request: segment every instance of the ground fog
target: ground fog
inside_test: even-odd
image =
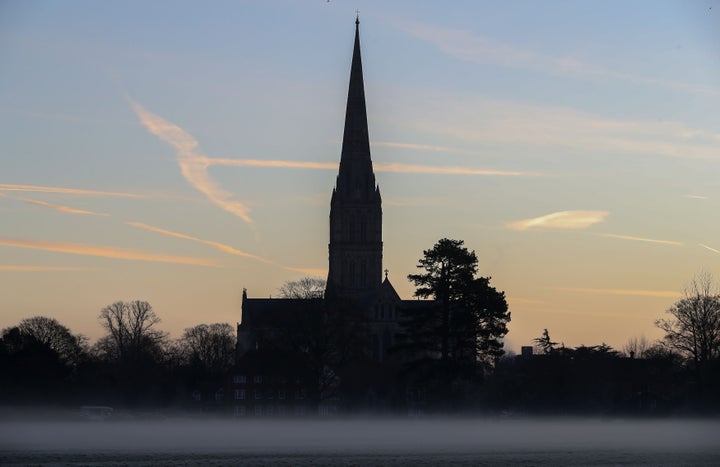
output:
[[[0,421],[0,459],[5,463],[41,463],[63,465],[78,462],[88,464],[176,465],[244,463],[258,465],[285,463],[298,465],[332,463],[403,465],[407,463],[513,463],[542,465],[557,463],[584,465],[634,464],[639,465],[720,464],[720,420],[643,420],[513,419],[446,419],[428,418],[409,420],[370,419],[318,420],[218,420],[177,418],[151,421],[113,421],[95,422],[65,421]]]

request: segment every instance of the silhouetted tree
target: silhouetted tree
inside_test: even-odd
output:
[[[477,361],[503,354],[500,340],[506,333],[510,316],[503,292],[499,292],[489,284],[490,278],[481,277],[475,278],[478,261],[474,251],[467,251],[462,240],[441,239],[429,250],[424,251],[417,267],[426,271],[421,274],[411,274],[407,278],[416,285],[415,297],[432,298],[436,305],[424,313],[415,313],[417,318],[408,323],[408,338],[415,343],[418,349],[423,348],[426,352],[437,353],[441,361],[452,360],[466,360]]]
[[[555,349],[558,344],[557,342],[553,342],[551,339],[547,328],[545,328],[541,337],[532,339],[533,341],[538,348],[546,355],[552,353]]]
[[[197,366],[210,373],[222,373],[233,365],[235,357],[235,346],[236,340],[234,330],[228,323],[215,323],[211,324],[201,324],[190,328],[186,328],[178,343],[182,354],[190,365]]]
[[[469,252],[463,245],[464,241],[441,239],[432,249],[424,251],[417,268],[424,269],[425,273],[408,275],[408,279],[416,286],[415,296],[422,298],[431,298],[435,300],[437,305],[433,311],[423,318],[423,323],[412,323],[427,328],[421,331],[415,326],[413,340],[420,340],[421,334],[427,351],[439,352],[440,359],[444,361],[450,359],[450,341],[451,333],[456,330],[451,329],[451,311],[463,299],[467,289],[477,270],[477,258],[474,252]]]
[[[166,333],[153,327],[161,321],[147,301],[137,301],[125,302],[119,301],[107,306],[101,310],[99,317],[101,324],[107,331],[107,335],[100,339],[97,345],[107,358],[123,361],[135,361],[145,358],[157,358],[167,337]]]
[[[614,358],[620,356],[620,353],[604,342],[599,345],[595,345],[589,346],[581,345],[573,349],[571,355],[575,358],[595,358],[610,357]]]
[[[165,332],[158,330],[155,326],[161,321],[148,302],[136,300],[129,302],[116,302],[102,309],[98,318],[107,332],[96,344],[95,348],[102,364],[98,369],[102,378],[108,382],[102,386],[107,398],[115,400],[119,397],[122,403],[134,405],[156,405],[164,399],[169,377],[167,361],[168,350],[170,343]]]
[[[694,278],[684,292],[684,296],[666,311],[673,317],[669,319],[660,319],[656,321],[655,325],[665,332],[664,341],[669,347],[678,351],[691,360],[696,368],[700,368],[704,363],[720,357],[720,291],[714,283],[711,274],[703,273]]]
[[[4,402],[14,401],[19,402],[47,403],[58,400],[65,386],[65,382],[72,369],[70,365],[62,359],[58,351],[52,349],[49,343],[41,341],[31,334],[22,330],[19,326],[4,329],[0,341],[0,393]]]
[[[295,281],[287,281],[279,288],[279,298],[300,299],[323,298],[326,284],[325,280],[319,278],[309,277],[305,277]]]
[[[628,339],[627,343],[623,347],[623,353],[632,358],[636,358],[640,359],[644,358],[647,351],[651,345],[650,343],[644,335],[640,336],[641,337],[634,336]]]
[[[18,325],[19,330],[26,335],[31,336],[41,343],[48,345],[53,351],[57,352],[61,359],[69,364],[74,366],[78,365],[83,356],[88,351],[87,338],[81,335],[73,335],[67,327],[59,323],[56,319],[42,316],[36,316],[29,318],[23,319]]]
[[[493,360],[503,354],[501,338],[506,334],[510,315],[504,294],[490,286],[490,278],[475,277],[478,261],[474,251],[468,251],[461,240],[440,239],[431,249],[424,251],[417,267],[425,271],[420,274],[411,274],[407,278],[416,285],[415,297],[434,299],[430,306],[410,309],[403,312],[403,330],[399,336],[396,350],[405,352],[409,361],[408,370],[429,385],[428,390],[447,402],[454,386],[461,386],[481,376],[483,368],[490,366]]]
[[[663,360],[667,360],[680,365],[684,361],[684,357],[675,350],[660,342],[656,342],[648,347],[643,353],[643,358],[648,359]]]

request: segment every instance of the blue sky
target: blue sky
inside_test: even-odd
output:
[[[410,298],[413,287],[406,281],[422,252],[443,236],[462,239],[479,255],[481,272],[509,296],[513,317],[508,338],[512,348],[527,343],[545,328],[568,345],[607,343],[619,347],[632,335],[660,336],[652,324],[677,298],[692,275],[703,269],[720,278],[720,185],[720,2],[689,2],[359,2],[319,1],[265,2],[0,2],[0,271],[0,328],[36,314],[48,315],[93,338],[102,334],[96,319],[99,309],[116,300],[149,299],[173,336],[200,322],[238,322],[242,287],[252,296],[272,296],[284,281],[326,271],[329,201],[339,155],[356,8],[360,10],[362,50],[373,157],[384,201],[385,264],[400,295]]]

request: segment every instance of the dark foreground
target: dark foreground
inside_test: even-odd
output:
[[[76,465],[133,466],[230,465],[237,464],[257,466],[276,465],[538,465],[720,465],[720,421],[543,420],[491,419],[352,420],[224,421],[171,419],[162,421],[84,422],[0,422],[0,465]]]

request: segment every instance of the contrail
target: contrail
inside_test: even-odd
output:
[[[541,174],[529,172],[470,168],[466,167],[450,167],[410,164],[398,163],[381,163],[375,162],[374,170],[380,172],[433,174],[442,175],[470,175],[493,176],[537,176]],[[213,165],[243,167],[287,168],[294,169],[327,170],[338,170],[338,163],[307,161],[270,160],[248,159],[214,158],[202,157],[198,159],[198,163],[203,163],[209,166]]]
[[[0,246],[4,246],[74,254],[119,259],[166,263],[185,264],[213,267],[220,267],[214,260],[209,259],[177,256],[171,256],[138,250],[83,244],[78,243],[6,238],[0,238]]]
[[[623,235],[603,233],[596,234],[596,236],[611,238],[627,240],[634,241],[646,242],[650,243],[663,244],[679,246],[683,246],[684,243],[676,241],[664,240],[654,239],[639,237]]]
[[[716,253],[720,254],[720,250],[713,248],[704,244],[700,244],[698,245],[706,249],[715,253]]]
[[[0,184],[0,191],[38,192],[49,193],[53,193],[83,196],[112,197],[135,198],[146,198],[149,196],[133,193],[113,192],[81,189],[61,187],[54,187],[30,185]]]
[[[11,265],[0,265],[0,271],[19,271],[24,272],[47,271],[80,271],[95,270],[98,268],[78,267],[48,266],[33,266]]]
[[[588,293],[592,294],[607,295],[636,296],[670,298],[676,298],[682,295],[678,292],[673,291],[653,290],[631,289],[605,289],[583,288],[558,288],[557,290],[572,292]]]
[[[245,257],[269,264],[272,264],[273,262],[259,256],[251,254],[217,242],[206,240],[175,232],[151,226],[143,223],[135,222],[127,222],[128,225],[149,231],[168,236],[189,240],[199,243],[211,246],[216,249],[222,252],[234,255]]]
[[[542,216],[518,221],[506,224],[506,227],[513,230],[525,230],[538,228],[555,229],[585,229],[596,223],[602,222],[609,213],[606,211],[561,211]]]
[[[53,204],[37,200],[30,199],[26,198],[15,198],[15,199],[31,204],[44,207],[67,213],[85,215],[103,216],[107,216],[110,214],[102,213],[97,213],[90,211],[77,209],[65,206]]]
[[[145,230],[163,235],[192,241],[210,246],[222,252],[230,254],[244,257],[277,267],[290,271],[298,272],[312,276],[324,276],[328,274],[326,269],[292,267],[283,265],[271,260],[252,254],[242,251],[230,246],[217,242],[206,240],[180,233],[159,228],[138,222],[127,222],[128,225]]]
[[[148,131],[175,148],[177,152],[177,160],[184,178],[195,188],[206,196],[212,203],[252,224],[252,220],[249,215],[250,207],[239,201],[231,200],[232,194],[222,189],[208,174],[204,155],[197,151],[199,144],[192,136],[179,127],[148,111],[138,104],[131,100],[132,107]]]

